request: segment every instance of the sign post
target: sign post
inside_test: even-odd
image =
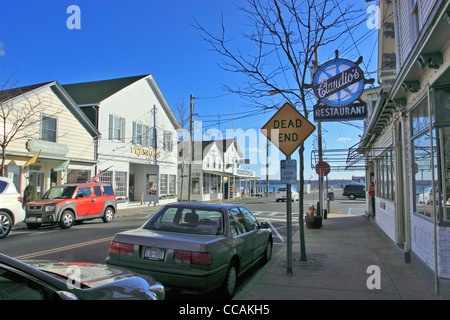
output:
[[[297,182],[296,171],[296,161],[290,159],[291,154],[314,132],[315,126],[312,124],[291,105],[286,103],[278,111],[263,127],[261,131],[279,150],[285,154],[287,160],[281,161],[281,175],[282,183],[286,183],[287,201],[286,207],[287,215],[287,274],[292,276],[292,214],[291,191],[291,184]],[[299,217],[301,222],[303,217]],[[292,167],[294,172],[292,174]]]

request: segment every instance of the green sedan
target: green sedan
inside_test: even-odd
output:
[[[267,223],[259,223],[253,215],[244,207],[237,205],[229,205],[189,203],[178,203],[165,206],[140,228],[116,234],[110,246],[109,256],[106,260],[107,264],[120,266],[146,274],[150,275],[166,287],[186,291],[205,293],[220,290],[223,298],[230,298],[234,295],[238,276],[259,261],[266,262],[271,258],[273,241],[271,232]]]

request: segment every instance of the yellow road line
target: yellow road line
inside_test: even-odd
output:
[[[85,242],[66,246],[37,252],[15,257],[17,259],[27,259],[34,258],[40,256],[59,252],[73,249],[91,245],[103,242],[110,241],[114,238],[112,237],[106,237],[108,238],[104,238]]]

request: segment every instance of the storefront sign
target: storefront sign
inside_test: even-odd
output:
[[[37,152],[41,151],[43,153],[57,155],[65,155],[67,154],[69,150],[67,146],[67,145],[55,143],[47,141],[37,140],[28,140],[26,144],[26,147],[28,151],[33,152]]]
[[[328,121],[351,120],[358,120],[363,119],[367,117],[367,107],[366,103],[362,102],[355,102],[350,105],[342,107],[335,107],[321,104],[314,106],[314,119],[316,122],[321,121]]]
[[[336,58],[323,64],[316,72],[313,79],[313,89],[316,96],[319,101],[327,105],[335,107],[342,107],[351,104],[360,97],[364,89],[365,79],[362,71],[357,64],[345,59]]]
[[[239,169],[235,168],[233,174],[234,175],[240,177],[245,177],[252,178],[256,177],[256,173],[255,171],[249,170]]]
[[[143,148],[139,147],[131,146],[131,153],[136,155],[139,156],[155,157],[156,156],[159,160],[161,157],[161,153],[154,150]]]

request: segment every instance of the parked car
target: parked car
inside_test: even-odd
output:
[[[14,225],[23,221],[25,217],[25,212],[22,206],[23,200],[21,196],[18,192],[11,178],[0,177],[0,239],[7,237]]]
[[[165,296],[164,286],[156,281],[152,277],[138,274],[120,268],[108,266],[102,264],[80,263],[70,263],[26,260],[20,261],[0,253],[0,300],[128,300],[132,299],[153,300],[163,300]]]
[[[279,187],[276,193],[276,202],[282,201],[286,201],[287,200],[287,196],[286,192],[287,188],[285,187]],[[291,190],[291,201],[299,201],[299,193],[296,191],[292,189]]]
[[[424,193],[419,194],[418,202],[421,203],[431,204],[433,200],[433,196],[432,189],[431,187],[428,187],[424,189]],[[437,195],[438,193],[438,188],[435,188],[436,192]]]
[[[111,222],[117,209],[117,201],[111,186],[106,186],[96,183],[84,183],[80,184],[67,184],[53,187],[47,191],[41,199],[33,202],[27,203],[25,208],[26,214],[25,222],[29,229],[37,228],[43,224],[58,224],[61,228],[66,229],[71,228],[75,221],[84,221],[98,218],[102,218],[105,223]]]
[[[248,269],[258,261],[266,262],[271,258],[273,241],[271,232],[267,223],[259,223],[249,210],[239,205],[177,203],[165,206],[140,228],[116,234],[110,246],[109,256],[106,260],[107,264],[119,266],[142,273],[149,274],[169,289],[205,293],[219,290],[221,297],[230,298],[234,295],[238,276]]]
[[[365,186],[364,185],[360,185],[350,184],[351,185],[346,185],[343,190],[343,196],[347,196],[350,198],[348,199],[354,200],[357,198],[365,198],[366,196]]]

